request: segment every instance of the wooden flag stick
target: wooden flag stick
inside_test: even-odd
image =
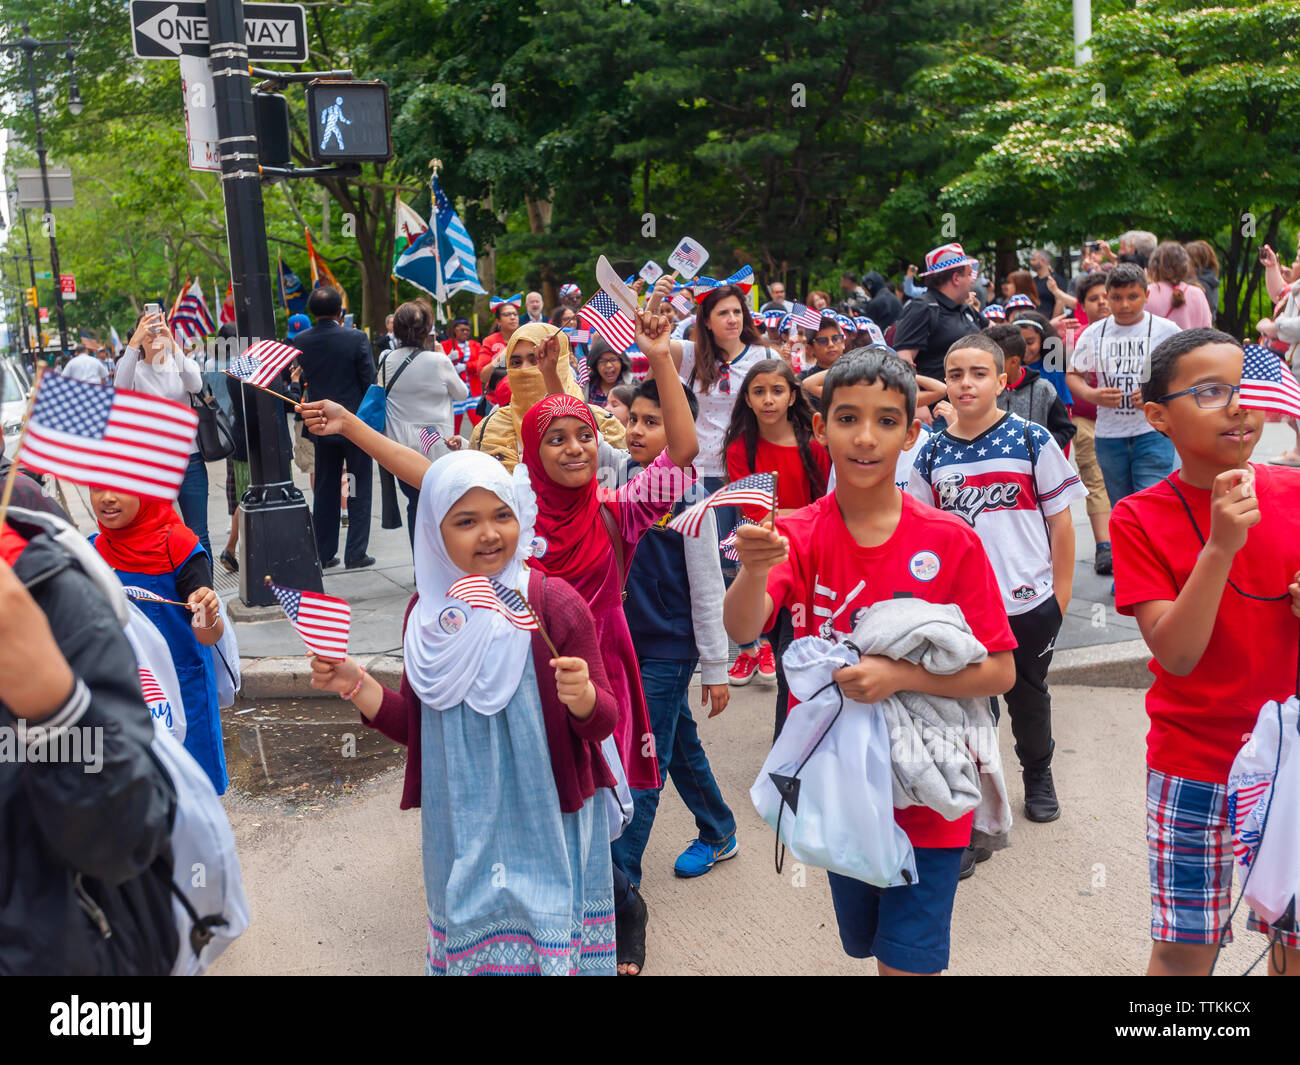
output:
[[[292,399],[275,391],[256,384],[249,380],[241,378],[225,369],[224,373],[228,376],[275,396],[285,402],[295,406],[302,401]]]
[[[543,638],[551,652],[553,657],[557,659],[561,657],[555,645],[551,639],[540,617],[525,597],[521,594],[520,598],[537,624],[539,632]]]
[[[773,471],[772,476],[773,480],[772,497],[771,520],[774,531],[777,514],[777,505],[779,481],[779,472]]]
[[[46,367],[43,363],[38,366],[36,376],[28,403],[19,437],[0,499],[0,526],[3,526],[11,500],[17,474],[19,470],[18,456],[21,452],[27,433],[39,388]]]

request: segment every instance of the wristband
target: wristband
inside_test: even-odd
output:
[[[365,678],[367,672],[364,666],[359,666],[361,675],[353,689],[346,693],[340,693],[340,699],[351,701],[359,693]]]

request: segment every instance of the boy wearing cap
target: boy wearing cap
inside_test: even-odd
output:
[[[910,301],[905,307],[894,336],[894,346],[900,356],[914,365],[919,374],[940,379],[944,378],[944,356],[956,339],[982,330],[980,314],[967,304],[975,279],[977,260],[966,256],[961,244],[951,243],[932,250],[925,257],[926,270],[918,275],[927,288],[922,297]]]

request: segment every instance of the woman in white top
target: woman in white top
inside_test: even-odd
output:
[[[122,357],[116,365],[113,386],[166,398],[187,407],[191,406],[190,396],[200,394],[204,388],[199,364],[180,350],[160,313],[141,315]],[[183,521],[198,536],[211,564],[212,554],[208,530],[208,479],[206,466],[199,453],[196,436],[187,471],[180,488],[177,502]]]
[[[387,388],[385,436],[423,454],[419,431],[426,427],[436,429],[443,439],[428,450],[428,457],[435,461],[452,450],[459,450],[461,440],[454,435],[453,401],[467,398],[469,390],[447,355],[440,350],[427,350],[424,346],[433,328],[433,312],[426,302],[419,300],[402,304],[393,315],[392,331],[397,343],[395,348],[384,353],[378,368],[378,382]],[[407,511],[408,531],[413,545],[419,490],[398,479],[398,484],[408,501]]]
[[[727,479],[725,458],[721,447],[741,384],[752,365],[771,356],[749,313],[744,290],[734,285],[723,285],[710,290],[699,304],[693,341],[675,339],[670,342],[672,354],[682,380],[696,395],[700,405],[696,422],[700,450],[694,466],[705,489],[711,492],[723,486]],[[655,286],[655,306],[671,292],[673,282],[666,274]]]

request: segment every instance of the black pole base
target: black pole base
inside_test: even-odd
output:
[[[323,592],[322,571],[316,550],[311,514],[302,492],[295,487],[252,486],[241,501],[239,547],[240,597],[247,606],[275,606],[277,601],[264,579],[269,575],[276,584],[300,590]]]

